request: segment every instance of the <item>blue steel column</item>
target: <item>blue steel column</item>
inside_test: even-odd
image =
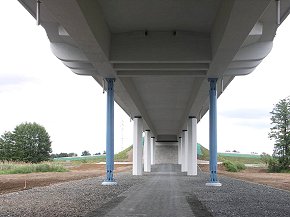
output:
[[[106,185],[112,185],[116,184],[116,183],[113,177],[114,163],[114,83],[115,79],[113,78],[106,78],[107,84],[108,84],[107,93],[107,112],[106,139],[106,180],[101,184]]]
[[[209,143],[210,155],[210,178],[209,183],[205,184],[208,186],[220,186],[222,185],[218,182],[217,171],[217,93],[216,84],[218,79],[216,78],[209,78],[208,80],[210,83],[210,89],[209,93],[210,97],[209,116],[209,135],[210,139]]]

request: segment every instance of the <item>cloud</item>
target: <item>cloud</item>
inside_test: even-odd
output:
[[[0,92],[2,92],[12,89],[10,88],[15,88],[15,86],[21,86],[23,85],[34,81],[34,78],[29,77],[21,75],[11,74],[0,74]]]
[[[227,110],[219,112],[219,116],[220,115],[226,118],[230,118],[247,119],[257,119],[268,118],[271,112],[266,109],[262,108],[245,108],[243,109],[239,109]]]
[[[247,108],[243,109],[237,109],[222,111],[218,113],[221,117],[221,119],[226,120],[233,125],[238,126],[245,128],[245,127],[253,129],[263,129],[267,131],[271,127],[270,122],[270,113],[267,109],[261,108]]]
[[[248,127],[258,129],[270,129],[271,125],[270,127],[270,121],[267,119],[237,119],[239,120],[235,120],[235,124],[238,125],[245,127]]]

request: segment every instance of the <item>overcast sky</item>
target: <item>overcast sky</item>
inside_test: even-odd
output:
[[[88,150],[92,153],[105,151],[105,136],[106,94],[102,94],[102,89],[93,78],[75,75],[56,58],[51,52],[46,34],[42,27],[36,26],[34,18],[16,1],[4,1],[0,10],[1,39],[0,66],[0,134],[13,130],[15,126],[23,122],[37,122],[46,128],[51,137],[53,153],[66,152],[75,152],[79,154],[84,150]],[[290,75],[289,66],[290,60],[289,56],[290,46],[290,20],[286,20],[280,27],[277,33],[272,51],[253,73],[247,76],[236,77],[218,100],[218,151],[222,152],[226,150],[237,150],[244,153],[257,152],[264,152],[272,153],[273,143],[268,137],[270,125],[270,112],[279,100],[290,95]],[[115,105],[115,148],[116,152],[132,144],[132,123],[129,118],[119,107]],[[198,142],[208,148],[208,113],[198,125]]]

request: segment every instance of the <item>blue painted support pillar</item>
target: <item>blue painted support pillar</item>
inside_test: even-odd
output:
[[[117,184],[114,179],[113,177],[114,165],[114,83],[115,79],[113,78],[106,78],[107,84],[108,84],[107,93],[107,112],[106,139],[106,180],[101,184],[104,185],[115,185]]]
[[[221,183],[218,182],[217,171],[217,93],[216,84],[218,79],[216,78],[209,78],[208,80],[210,83],[210,89],[209,93],[210,97],[209,114],[209,134],[210,140],[209,138],[210,160],[210,179],[208,183],[205,184],[208,186],[221,186]]]

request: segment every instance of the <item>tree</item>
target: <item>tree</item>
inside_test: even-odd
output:
[[[79,156],[75,153],[72,152],[68,154],[68,157],[75,157]]]
[[[264,152],[260,155],[260,157],[261,161],[267,165],[269,165],[270,160],[271,162],[272,157],[268,154]]]
[[[10,160],[15,161],[19,161],[35,163],[48,160],[50,159],[51,147],[51,143],[50,138],[45,128],[35,123],[23,123],[17,126],[16,126],[13,132],[8,132],[4,133],[1,137],[1,147],[5,147],[3,149],[5,160],[10,161]]]
[[[81,156],[90,156],[91,155],[89,151],[86,150],[82,152]]]
[[[5,132],[1,137],[0,140],[1,158],[1,160],[2,162],[7,161],[16,161],[18,158],[17,153],[18,155],[18,152],[15,143],[13,139],[13,133],[9,132]]]
[[[287,98],[280,100],[274,107],[272,112],[271,113],[271,123],[273,127],[270,128],[270,130],[269,137],[275,141],[274,147],[273,158],[275,158],[278,160],[278,164],[280,168],[280,170],[287,170],[289,169],[290,161],[290,130],[289,132],[290,124],[290,99],[288,96]]]

